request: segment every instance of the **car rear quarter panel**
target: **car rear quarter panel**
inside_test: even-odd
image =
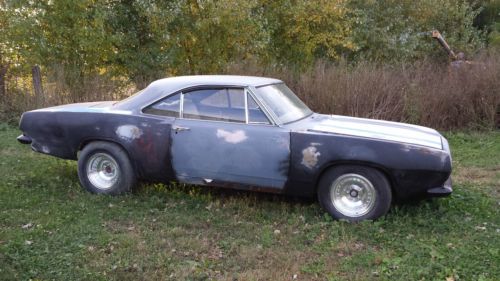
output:
[[[157,118],[149,116],[141,116],[125,114],[86,112],[64,112],[34,111],[23,114],[20,126],[21,130],[32,139],[32,148],[36,151],[66,159],[77,159],[77,153],[86,144],[92,141],[108,141],[118,144],[126,150],[139,176],[154,180],[169,180],[174,178],[170,162],[169,148],[170,140],[170,129],[173,118]]]
[[[300,195],[314,195],[317,183],[323,172],[336,165],[353,164],[371,166],[380,170],[387,176],[391,183],[394,192],[397,198],[404,199],[420,193],[424,193],[427,189],[440,186],[444,183],[451,173],[451,160],[447,151],[420,146],[344,135],[319,133],[307,131],[300,131],[291,133],[291,158],[290,177],[286,187],[286,193]]]

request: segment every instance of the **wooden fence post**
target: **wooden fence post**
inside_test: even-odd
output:
[[[42,83],[41,71],[39,65],[36,65],[32,67],[32,75],[33,87],[35,95],[36,107],[39,107],[43,105],[44,101],[44,94],[43,90]]]

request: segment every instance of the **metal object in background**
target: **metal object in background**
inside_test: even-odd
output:
[[[452,60],[457,60],[458,58],[454,51],[453,51],[444,38],[439,31],[435,30],[433,30],[432,33],[432,37],[435,38],[447,53]]]

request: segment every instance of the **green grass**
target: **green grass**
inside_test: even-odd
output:
[[[497,280],[500,275],[500,194],[500,133],[447,133],[454,155],[455,193],[450,197],[394,207],[386,217],[375,222],[352,223],[333,221],[322,211],[317,202],[274,195],[176,185],[144,185],[129,195],[115,197],[91,195],[79,186],[75,162],[61,160],[36,153],[14,141],[20,131],[0,123],[0,279],[73,280],[77,279],[94,280],[290,280],[297,274],[297,280],[443,280]]]

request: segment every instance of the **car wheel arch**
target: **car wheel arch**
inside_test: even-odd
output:
[[[315,181],[315,194],[317,194],[319,183],[324,174],[328,171],[337,167],[344,166],[363,166],[375,169],[382,173],[386,177],[389,182],[391,191],[393,195],[393,198],[398,198],[398,194],[395,188],[395,181],[394,179],[385,167],[375,163],[363,161],[336,161],[330,162],[325,164],[320,170],[317,175]]]
[[[121,143],[116,141],[112,139],[104,138],[89,138],[83,140],[78,147],[77,152],[77,157],[76,157],[78,160],[78,155],[85,147],[91,143],[96,142],[103,142],[110,143],[116,145],[122,149],[126,154],[129,159],[136,174],[137,176],[138,174],[138,168],[135,161],[134,161],[129,152]]]

